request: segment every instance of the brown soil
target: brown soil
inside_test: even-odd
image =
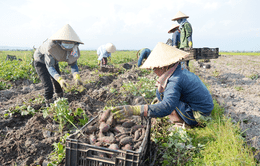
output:
[[[259,150],[260,144],[259,138],[260,134],[259,130],[260,126],[260,78],[251,80],[249,77],[254,73],[260,77],[260,57],[240,56],[222,56],[217,59],[207,63],[211,65],[210,69],[201,68],[197,62],[193,63],[196,69],[196,73],[206,80],[210,87],[212,94],[220,103],[225,109],[226,115],[232,117],[234,122],[240,122],[242,130],[246,130],[246,141]],[[50,117],[44,118],[40,112],[32,116],[23,116],[16,114],[6,119],[1,116],[0,121],[0,165],[34,165],[41,164],[44,159],[46,159],[53,149],[52,143],[59,141],[61,135],[58,131],[58,125]],[[63,97],[68,98],[70,109],[83,108],[90,119],[94,117],[107,105],[117,105],[121,103],[126,103],[131,105],[140,104],[145,104],[145,100],[140,100],[140,96],[135,98],[132,94],[124,95],[120,95],[114,91],[120,92],[122,84],[130,81],[135,82],[139,76],[142,76],[141,71],[136,69],[134,65],[136,62],[126,64],[121,65],[127,70],[124,72],[120,72],[121,69],[110,69],[102,71],[85,67],[81,69],[80,74],[83,81],[88,83],[83,86],[87,89],[80,93],[66,93]],[[0,114],[5,114],[8,109],[12,109],[23,104],[40,97],[44,91],[41,83],[37,84],[31,84],[27,79],[15,84],[17,84],[16,88],[0,91]],[[36,110],[40,110],[45,104],[30,104]],[[62,75],[73,85],[72,75]],[[155,74],[150,74],[145,77],[155,78]]]
[[[233,56],[223,55],[217,59],[213,59],[209,62],[203,64],[205,67],[207,63],[212,67],[209,69],[203,68],[199,63],[195,62],[194,65],[196,69],[196,74],[203,78],[210,87],[210,91],[212,92],[212,96],[216,99],[221,106],[225,108],[225,113],[228,117],[232,118],[232,122],[236,123],[240,123],[241,128],[244,133],[245,138],[247,143],[258,150],[260,150],[260,56]],[[260,157],[259,153],[256,157],[259,161]]]

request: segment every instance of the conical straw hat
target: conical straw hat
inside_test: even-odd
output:
[[[189,16],[188,16],[183,13],[179,11],[177,13],[172,20],[173,21],[175,21],[181,18],[189,18]]]
[[[78,36],[69,24],[67,24],[64,26],[59,30],[52,36],[49,38],[52,40],[63,40],[77,42],[81,44],[84,44],[80,39]]]
[[[168,66],[184,59],[187,57],[188,57],[189,53],[173,47],[161,42],[159,42],[155,47],[147,59],[144,63],[140,68],[152,69],[154,68]]]
[[[107,43],[105,47],[107,52],[114,53],[116,51],[116,47],[111,43]]]
[[[169,31],[168,32],[168,33],[172,33],[174,32],[170,32],[172,31],[176,28],[177,30],[179,26],[180,25],[174,24],[173,23]]]

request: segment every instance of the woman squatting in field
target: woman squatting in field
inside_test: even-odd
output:
[[[51,37],[45,41],[43,43],[39,48],[37,48],[34,54],[34,65],[37,73],[43,85],[45,90],[44,94],[46,105],[47,107],[53,100],[53,83],[57,97],[63,97],[63,89],[67,90],[68,86],[66,81],[61,77],[58,63],[63,61],[68,63],[71,68],[71,72],[75,81],[76,85],[82,85],[81,79],[79,74],[79,70],[77,64],[77,60],[80,56],[80,52],[78,46],[79,44],[83,44],[75,32],[69,24],[67,24],[59,30]]]
[[[115,111],[114,116],[117,119],[123,119],[128,117],[134,115],[149,117],[160,117],[169,116],[170,121],[175,124],[173,127],[183,127],[187,126],[194,127],[199,125],[197,120],[194,115],[210,116],[214,106],[213,102],[212,97],[208,90],[201,80],[193,73],[184,68],[181,68],[180,61],[190,54],[188,53],[163,43],[159,42],[153,50],[149,57],[141,67],[141,68],[152,69],[159,77],[156,84],[157,88],[156,95],[160,102],[156,104],[146,105],[140,105],[132,106],[130,105],[118,106],[111,110]]]

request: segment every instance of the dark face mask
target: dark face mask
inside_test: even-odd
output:
[[[180,24],[182,21],[182,19],[179,19],[176,21]]]

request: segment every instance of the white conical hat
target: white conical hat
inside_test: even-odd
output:
[[[177,30],[179,26],[180,25],[174,24],[172,24],[172,25],[169,31],[168,32],[168,33],[172,33],[174,32],[170,32],[176,28]]]
[[[187,57],[188,57],[189,53],[173,47],[161,42],[159,42],[155,47],[144,63],[140,68],[152,69],[154,68],[168,66],[184,59]]]
[[[80,39],[76,33],[69,24],[67,24],[64,26],[59,30],[52,36],[49,38],[52,40],[63,40],[77,42],[81,44],[84,44]]]
[[[188,16],[183,13],[179,11],[177,13],[172,20],[173,21],[175,21],[181,18],[189,18],[189,16]]]
[[[105,47],[107,52],[114,53],[116,51],[116,47],[111,43],[107,43]]]

